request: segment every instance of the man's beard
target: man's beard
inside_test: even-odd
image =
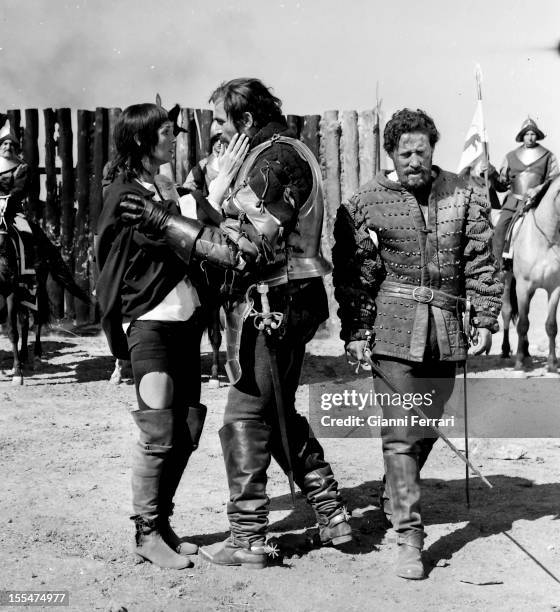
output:
[[[408,181],[406,174],[405,176],[405,181],[401,184],[408,190],[412,192],[421,191],[430,187],[431,183],[431,172],[427,171],[428,172],[424,172],[419,176],[415,176],[412,182]]]

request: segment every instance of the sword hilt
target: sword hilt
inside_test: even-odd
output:
[[[256,287],[257,291],[261,298],[261,313],[256,313],[254,321],[255,327],[261,331],[266,330],[268,333],[279,328],[283,320],[283,313],[271,311],[268,295],[269,288],[266,282],[259,282]]]

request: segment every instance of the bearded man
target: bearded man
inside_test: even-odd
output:
[[[362,361],[370,353],[400,392],[431,396],[431,406],[426,402],[423,407],[429,418],[440,418],[453,389],[457,366],[467,358],[467,329],[463,329],[461,315],[472,305],[472,320],[479,337],[477,351],[483,350],[492,332],[497,331],[502,290],[491,251],[492,230],[488,220],[489,208],[482,190],[472,183],[432,164],[432,157],[439,134],[433,121],[424,111],[404,109],[394,114],[384,130],[384,148],[394,163],[395,171],[382,171],[339,209],[335,226],[335,244],[333,252],[335,296],[340,305],[341,333],[349,357]],[[381,431],[386,482],[384,510],[398,537],[397,576],[409,579],[422,579],[424,575],[421,553],[425,539],[420,509],[420,471],[436,440],[427,428],[417,427],[401,405],[383,405],[383,416],[407,425],[383,427]],[[393,392],[383,380],[374,378],[375,392],[391,396]]]

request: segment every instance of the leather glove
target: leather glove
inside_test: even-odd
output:
[[[370,340],[352,340],[346,344],[346,351],[348,364],[352,366],[356,366],[355,373],[357,374],[362,367],[365,370],[371,370],[371,367],[366,358],[366,352],[370,351]],[[371,358],[369,353],[367,357]]]
[[[246,260],[257,260],[259,254],[257,246],[247,238],[245,234],[241,230],[241,222],[237,219],[226,218],[220,225],[220,228],[231,241],[236,244]]]
[[[473,344],[471,348],[471,355],[479,355],[483,353],[489,354],[491,348],[492,340],[492,335],[490,330],[483,328],[477,328],[473,337]]]
[[[137,225],[140,231],[157,234],[162,233],[171,215],[164,207],[148,198],[132,194],[126,194],[121,201],[119,205],[120,218],[127,224],[132,225]]]

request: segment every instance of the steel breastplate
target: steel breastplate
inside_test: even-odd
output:
[[[300,157],[310,166],[313,182],[309,196],[298,212],[297,231],[290,233],[285,240],[272,246],[278,247],[278,261],[264,273],[262,279],[271,286],[279,285],[289,281],[326,275],[332,270],[332,266],[322,255],[320,247],[324,209],[321,172],[319,165],[312,152],[301,141],[285,136],[277,136],[257,146],[251,151],[240,169],[235,181],[234,192],[243,188],[252,169],[261,153],[276,143],[287,144],[294,148]],[[258,212],[251,208],[245,211],[249,220],[261,235],[266,228],[277,225],[279,221],[265,209]]]
[[[519,174],[513,179],[511,187],[512,193],[516,196],[522,197],[526,195],[527,190],[538,185],[542,182],[542,176],[530,170],[525,170]]]

